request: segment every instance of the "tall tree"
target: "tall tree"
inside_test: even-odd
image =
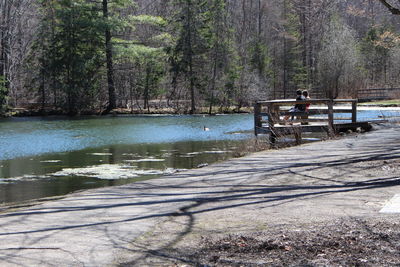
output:
[[[286,97],[288,90],[292,92],[297,88],[303,88],[307,86],[307,75],[306,68],[303,64],[302,55],[302,47],[301,25],[299,16],[295,9],[293,0],[284,0],[283,5],[283,14],[284,30],[282,34],[283,40],[283,83],[284,97]]]
[[[55,108],[57,105],[57,97],[58,89],[55,83],[54,69],[52,65],[55,58],[55,51],[51,44],[54,37],[55,27],[55,18],[54,13],[55,7],[52,0],[39,1],[40,8],[39,9],[39,17],[41,21],[36,34],[42,38],[36,38],[32,46],[32,51],[27,62],[30,69],[33,74],[31,78],[32,79],[30,84],[37,87],[40,97],[41,107],[43,111],[45,106],[49,101],[50,93],[47,87],[52,87],[52,90],[54,102],[53,103]]]
[[[0,78],[0,116],[4,114],[7,108],[7,97],[8,99],[7,93],[8,91],[5,85],[5,80],[1,75]]]
[[[0,0],[0,74],[3,78],[4,94],[9,96],[10,101],[6,101],[12,106],[15,106],[19,97],[25,95],[24,89],[24,85],[26,82],[25,63],[24,61],[28,54],[32,37],[36,27],[35,12],[35,5],[33,0]]]
[[[171,45],[171,36],[165,32],[166,20],[159,16],[143,15],[130,15],[125,24],[130,33],[120,38],[113,38],[115,50],[115,55],[117,68],[125,70],[121,72],[117,69],[116,73],[119,75],[130,75],[129,84],[130,88],[128,88],[130,101],[129,105],[133,106],[133,94],[136,100],[143,96],[144,103],[143,107],[150,112],[150,107],[149,103],[151,99],[157,97],[166,92],[165,88],[161,89],[159,85],[166,72],[167,58],[164,46]],[[139,101],[136,101],[140,109]],[[151,28],[151,34],[148,33]]]
[[[306,81],[305,83],[306,87],[311,88],[313,83],[312,64],[312,59],[311,61],[312,53],[312,41],[311,26],[312,28],[311,17],[312,7],[311,0],[307,0],[305,1],[300,1],[296,3],[299,18],[300,26],[300,36],[302,60],[302,66],[304,67],[306,76]]]
[[[9,59],[10,37],[10,16],[12,4],[12,1],[6,0],[0,0],[0,60],[0,75],[1,83],[0,88],[1,86],[0,93],[0,105],[3,106],[8,102],[6,101],[9,90],[9,75],[8,71],[9,67]]]
[[[251,53],[250,57],[250,61],[252,68],[256,70],[258,75],[259,83],[260,88],[266,88],[266,80],[268,72],[268,67],[270,59],[268,53],[268,48],[264,38],[263,37],[263,26],[264,6],[261,0],[258,0],[257,5],[257,18],[256,31],[253,38],[250,51]]]
[[[78,113],[84,108],[92,105],[99,87],[99,77],[103,56],[103,48],[104,24],[101,16],[97,10],[92,5],[83,0],[65,0],[57,2],[50,2],[54,15],[53,34],[48,41],[43,43],[43,56],[47,58],[46,63],[41,68],[51,67],[55,77],[60,85],[63,92],[66,96],[65,103],[69,114],[73,115]],[[42,21],[46,24],[49,21]]]
[[[202,55],[207,52],[206,42],[202,34],[205,24],[203,13],[205,11],[207,0],[176,0],[177,11],[174,17],[174,22],[173,27],[175,27],[178,33],[178,35],[175,47],[171,50],[172,64],[172,71],[174,71],[176,76],[183,74],[188,81],[189,92],[190,96],[190,113],[192,114],[196,112],[196,92],[202,81],[202,74],[200,70],[203,60]]]
[[[387,80],[388,65],[390,52],[391,47],[386,45],[382,40],[382,36],[389,32],[388,29],[373,27],[367,32],[361,43],[361,50],[363,54],[365,59],[365,63],[364,65],[369,75],[369,80],[372,87],[378,86],[379,87],[386,86]]]
[[[361,62],[358,50],[358,44],[354,36],[354,32],[336,15],[332,17],[330,24],[326,27],[322,42],[322,46],[318,56],[318,60],[319,80],[321,87],[325,89],[326,95],[329,98],[336,98],[339,96],[345,97],[350,96],[354,96],[360,81],[360,68]]]
[[[110,112],[112,109],[116,108],[116,95],[114,83],[113,57],[111,37],[111,31],[109,26],[108,24],[105,30],[105,52],[106,56],[107,76],[108,96],[109,100],[108,105],[106,111],[106,113]],[[102,6],[103,16],[106,22],[108,21],[109,17],[108,0],[102,0]]]
[[[213,105],[218,103],[222,106],[224,105],[229,106],[231,101],[236,95],[235,89],[236,87],[235,83],[238,78],[237,56],[233,44],[232,30],[228,23],[228,15],[226,11],[226,0],[210,0],[209,3],[208,11],[204,13],[206,22],[203,34],[204,38],[207,42],[208,53],[206,54],[208,61],[209,69],[209,73],[207,74],[209,82],[204,93],[209,103],[209,112],[211,115]]]

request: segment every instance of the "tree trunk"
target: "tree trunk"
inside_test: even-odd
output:
[[[313,44],[312,23],[311,24],[312,16],[312,5],[311,0],[308,0],[307,11],[307,21],[308,29],[307,36],[308,42],[307,57],[307,61],[308,77],[308,81],[310,89],[313,87],[315,78],[314,79],[315,74],[314,69],[315,69],[314,65]]]
[[[116,108],[116,95],[114,83],[113,70],[113,57],[112,52],[111,33],[108,26],[105,32],[105,45],[107,72],[107,79],[109,100],[107,108],[105,113],[109,113],[112,110]],[[108,20],[108,0],[104,0],[102,1],[103,9],[103,16],[106,21]]]
[[[44,112],[45,108],[46,99],[45,84],[45,76],[44,71],[43,69],[41,76],[42,76],[41,79],[40,89],[41,95],[41,112]]]
[[[310,83],[310,67],[308,64],[308,46],[309,42],[308,41],[309,34],[310,29],[308,21],[309,19],[309,6],[305,4],[301,3],[299,10],[300,12],[301,32],[302,56],[302,65],[305,69],[307,74],[307,87]]]
[[[9,32],[8,34],[9,26],[7,20],[9,19],[10,7],[10,1],[8,0],[1,0],[2,2],[1,6],[2,8],[1,12],[0,29],[0,76],[2,76],[5,82],[1,85],[6,88],[6,92],[3,94],[7,95],[8,93],[9,87],[8,66],[8,62],[9,58],[8,58],[9,38]],[[0,100],[1,102],[1,97]]]
[[[192,1],[188,0],[187,5],[187,25],[186,25],[188,32],[187,43],[188,41],[188,59],[189,71],[190,87],[191,103],[191,107],[190,114],[194,114],[196,112],[195,97],[195,80],[193,69],[193,59],[192,38],[192,33],[191,26],[192,28],[191,22],[192,24],[191,15],[192,17],[191,6],[191,2]]]
[[[144,109],[147,109],[150,114],[149,99],[149,94],[150,86],[149,84],[150,66],[147,66],[146,69],[145,80],[144,97]]]
[[[214,53],[213,75],[211,83],[211,94],[209,110],[209,115],[213,114],[212,113],[212,109],[214,100],[214,93],[216,85],[217,71],[217,53],[215,49]],[[218,48],[214,48],[216,49]]]
[[[286,99],[288,83],[288,57],[287,52],[288,54],[287,47],[288,47],[286,38],[287,37],[283,36],[283,98]],[[287,13],[287,7],[286,0],[283,0],[283,21],[286,21],[287,17],[286,11]]]
[[[257,39],[257,43],[259,56],[258,63],[258,72],[260,83],[260,90],[262,91],[266,88],[266,84],[264,72],[265,71],[264,66],[264,62],[263,62],[265,59],[263,54],[262,53],[262,49],[261,47],[263,43],[262,40],[262,20],[263,14],[261,0],[258,0],[258,12]]]

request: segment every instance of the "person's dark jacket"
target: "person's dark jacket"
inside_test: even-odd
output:
[[[302,112],[304,112],[306,109],[306,104],[295,104],[295,108]],[[296,100],[296,101],[300,101],[305,100],[303,96],[301,95],[297,97]]]

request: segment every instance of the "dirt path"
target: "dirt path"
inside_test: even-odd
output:
[[[228,256],[234,254],[235,246],[256,247],[262,236],[270,235],[274,237],[269,246],[286,252],[297,247],[295,243],[285,244],[283,239],[276,239],[277,234],[296,237],[295,232],[308,236],[313,243],[312,235],[307,232],[329,225],[344,225],[339,229],[352,229],[355,221],[365,224],[383,225],[389,230],[388,223],[395,222],[399,215],[380,213],[381,208],[396,194],[400,194],[400,138],[398,126],[382,127],[378,130],[342,139],[304,145],[281,150],[256,153],[249,156],[151,181],[123,186],[86,191],[25,209],[3,212],[0,216],[0,266],[104,266],[117,265],[134,266],[179,265],[195,265],[201,263],[212,265],[244,265],[240,260]],[[252,260],[248,260],[243,263],[253,265],[271,263],[271,259],[251,256]],[[234,245],[224,250],[217,245],[223,242]],[[245,239],[253,242],[239,241],[239,236]],[[244,261],[247,254],[240,254]],[[282,261],[272,261],[279,265]]]

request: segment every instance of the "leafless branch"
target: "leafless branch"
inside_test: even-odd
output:
[[[379,0],[384,6],[388,8],[391,13],[395,15],[400,15],[400,9],[395,7],[391,4],[389,3],[385,0]]]

